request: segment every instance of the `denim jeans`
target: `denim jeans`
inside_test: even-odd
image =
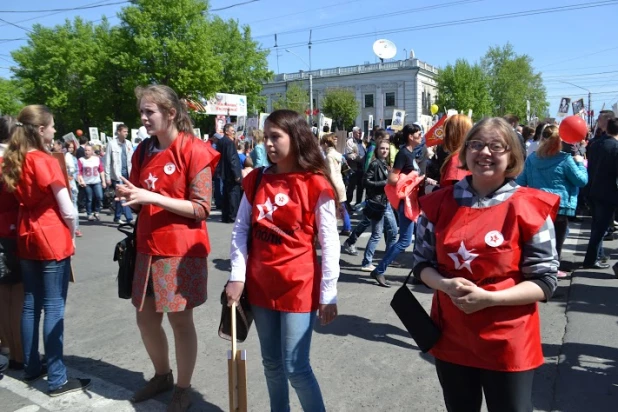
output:
[[[599,259],[603,253],[602,240],[613,219],[615,208],[614,204],[594,199],[592,199],[592,221],[590,237],[584,261],[584,265],[592,265]]]
[[[405,205],[404,201],[401,201],[398,208],[399,224],[399,236],[397,242],[391,247],[387,251],[384,257],[376,268],[377,274],[383,274],[390,263],[403,251],[410,246],[415,225],[413,221],[409,220],[405,215],[404,209]]]
[[[85,187],[86,195],[87,199],[86,204],[86,210],[88,215],[92,214],[93,210],[93,196],[94,198],[94,211],[98,213],[102,210],[101,209],[103,196],[102,186],[100,182],[95,184],[87,184]]]
[[[76,232],[79,228],[78,207],[78,200],[79,192],[78,187],[74,180],[72,180],[71,182],[70,180],[71,194],[76,218],[75,221],[75,228]]]
[[[254,306],[252,308],[257,332],[259,337],[263,364],[270,400],[270,407],[272,412],[290,412],[288,378],[300,401],[303,411],[308,412],[317,412],[326,411],[319,385],[311,368],[309,358],[313,325],[316,318],[316,312],[304,313],[294,313],[282,312]]]
[[[213,180],[214,196],[215,206],[219,211],[222,207],[223,197],[223,183],[221,178],[219,177],[214,177]]]
[[[43,339],[48,368],[48,384],[49,390],[55,390],[67,382],[66,368],[63,361],[63,348],[64,314],[68,288],[70,269],[70,257],[60,261],[51,260],[41,261],[23,259],[20,261],[22,271],[24,291],[24,301],[21,325],[21,331],[24,353],[25,373],[27,377],[37,376],[41,371],[41,364],[39,354],[39,326],[42,309],[45,313],[43,331]]]
[[[374,254],[383,232],[385,229],[386,246],[385,250],[389,251],[396,241],[397,229],[397,224],[390,204],[386,204],[385,212],[381,219],[377,220],[370,220],[372,232],[366,247],[363,258],[362,266],[367,266],[372,264]]]
[[[352,229],[351,224],[350,217],[346,207],[346,202],[341,202],[339,208],[339,210],[343,223],[342,231],[349,231]]]
[[[118,221],[124,213],[127,221],[132,221],[133,217],[131,209],[129,206],[123,206],[121,201],[115,201],[114,214],[114,221]],[[122,181],[112,181],[112,187],[115,191],[115,189],[118,184],[122,184]],[[128,177],[124,176],[123,177],[128,179]]]

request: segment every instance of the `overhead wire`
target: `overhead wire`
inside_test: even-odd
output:
[[[59,12],[63,12],[81,10],[96,8],[109,6],[121,4],[130,2],[127,0],[119,1],[107,4],[91,5],[80,6],[71,8],[56,9],[40,10],[20,10],[22,11],[16,10],[0,10],[0,13],[18,13],[22,14],[27,13],[36,13]],[[259,0],[252,0],[257,1]]]
[[[259,20],[252,20],[252,24],[273,20],[289,17],[310,12],[314,12],[347,4],[359,2],[365,0],[349,0],[351,1],[346,1],[329,5],[327,6],[319,7],[291,13],[282,15],[275,16]]]

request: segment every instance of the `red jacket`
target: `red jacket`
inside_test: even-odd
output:
[[[490,291],[504,290],[524,281],[520,266],[523,245],[537,233],[549,216],[555,217],[559,203],[559,196],[528,188],[519,188],[510,198],[498,205],[486,208],[459,207],[454,198],[452,186],[423,197],[420,201],[427,218],[434,224],[438,270],[446,278],[463,277],[472,281],[478,286]],[[438,291],[434,294],[431,316],[442,331],[442,336],[430,352],[438,359],[461,365],[499,371],[523,371],[535,368],[544,362],[541,346],[538,308],[536,303],[516,306],[501,306],[491,307],[468,315],[456,307],[445,293]]]
[[[308,173],[263,174],[259,189],[254,193],[257,171],[256,169],[243,180],[244,189],[248,199],[252,199],[252,228],[246,279],[248,297],[251,304],[278,311],[304,313],[317,310],[319,305],[320,287],[322,276],[321,266],[317,258],[315,243],[318,230],[316,224],[315,209],[320,195],[324,192],[334,200],[335,193],[325,176]]]
[[[73,255],[74,249],[71,234],[60,213],[60,209],[51,188],[52,184],[60,184],[65,187],[65,178],[58,161],[47,153],[38,150],[28,152],[22,165],[22,175],[15,192],[15,196],[20,204],[20,213],[18,227],[18,256],[23,259],[36,260],[55,260],[59,261]]]
[[[150,140],[141,143],[133,154],[130,180],[134,185],[163,195],[171,198],[188,200],[191,184],[196,175],[209,165],[213,173],[220,155],[205,143],[190,135],[180,133],[168,148],[158,153],[146,153],[142,155],[142,151],[149,148]],[[177,256],[206,257],[210,251],[210,244],[205,222],[181,216],[154,205],[143,205],[139,215],[139,222],[137,228],[137,249],[140,253],[156,256]],[[140,166],[140,155],[143,159]]]
[[[444,187],[451,186],[462,179],[471,174],[469,171],[460,168],[459,155],[458,153],[454,153],[447,161],[442,170],[439,183],[440,187]]]

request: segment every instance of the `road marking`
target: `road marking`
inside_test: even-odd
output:
[[[29,405],[31,406],[26,406],[17,410],[13,411],[16,412],[38,412],[40,409],[40,407],[35,405]]]
[[[67,367],[68,375],[92,379],[92,386],[84,392],[76,392],[52,398],[47,395],[47,379],[40,379],[31,386],[6,374],[0,382],[0,387],[9,391],[36,404],[26,407],[31,409],[20,408],[19,412],[34,412],[42,408],[46,409],[51,412],[70,411],[95,411],[126,412],[135,411],[162,412],[166,410],[166,405],[159,401],[153,399],[134,405],[129,400],[133,393],[127,389],[93,376]]]

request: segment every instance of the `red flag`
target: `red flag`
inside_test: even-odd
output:
[[[428,147],[444,143],[443,142],[444,136],[444,124],[447,118],[447,115],[444,115],[425,135],[426,145]]]

